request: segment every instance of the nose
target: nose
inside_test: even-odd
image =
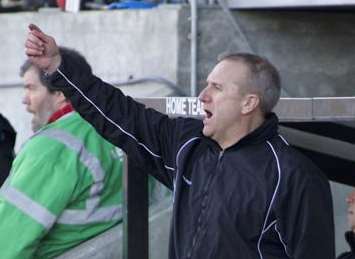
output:
[[[210,99],[210,97],[208,93],[208,86],[204,88],[200,93],[198,97],[199,100],[203,103],[205,103],[209,101]]]
[[[25,93],[22,98],[22,104],[27,105],[31,104],[30,103],[29,97],[28,97],[27,93]]]

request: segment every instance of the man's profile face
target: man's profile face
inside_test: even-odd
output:
[[[207,86],[202,91],[199,96],[200,101],[203,103],[203,107],[205,112],[203,134],[208,137],[210,137],[219,143],[220,145],[230,138],[230,136],[235,134],[241,119],[241,109],[243,97],[242,91],[245,83],[248,70],[244,64],[240,62],[227,60],[224,60],[217,64],[207,78]]]
[[[55,113],[54,100],[55,96],[48,91],[46,87],[41,84],[39,77],[38,71],[33,66],[26,71],[24,75],[24,86],[25,90],[24,92],[23,103],[26,107],[27,111],[33,114],[32,122],[32,129],[34,132],[38,130],[42,127],[47,123],[49,118],[54,111]]]

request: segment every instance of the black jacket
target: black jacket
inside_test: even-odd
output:
[[[0,113],[0,186],[1,186],[7,177],[10,171],[13,159],[14,159],[14,148],[16,136],[16,132],[15,131],[6,118],[4,118]]]
[[[97,129],[99,133],[115,145],[121,148],[134,160],[149,170],[155,177],[174,191],[174,201],[169,254],[170,259],[194,258],[205,259],[250,259],[261,258],[266,259],[283,258],[312,259],[335,259],[332,203],[329,185],[322,173],[307,159],[288,145],[277,132],[278,119],[275,114],[270,115],[263,125],[223,152],[215,142],[201,135],[202,121],[184,118],[170,119],[166,116],[144,106],[125,96],[118,90],[106,84],[96,77],[87,73],[89,68],[77,66],[68,56],[64,56],[61,66],[49,79],[55,88],[60,88],[71,101],[77,111]]]
[[[339,259],[355,259],[355,233],[351,231],[349,231],[345,233],[345,238],[349,245],[351,250],[350,252],[346,252],[341,254],[341,255],[336,258]]]

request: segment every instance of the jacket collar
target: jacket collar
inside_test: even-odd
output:
[[[259,143],[264,142],[278,134],[278,125],[279,121],[277,116],[275,113],[271,113],[267,115],[266,116],[265,121],[257,128],[245,136],[236,143],[227,149],[227,150],[237,148],[235,147],[240,147],[244,145],[258,144]],[[213,140],[210,138],[204,137],[210,145],[214,146],[219,149],[217,150],[222,150],[218,143]]]
[[[70,103],[66,105],[62,108],[53,113],[50,117],[47,124],[51,123],[57,120],[67,114],[73,111],[74,111],[74,110],[71,104]]]
[[[266,116],[265,121],[257,128],[253,131],[248,134],[236,143],[237,144],[239,145],[244,144],[256,144],[262,142],[264,142],[269,139],[277,135],[278,127],[278,122],[279,122],[278,118],[275,113],[271,113],[267,115]]]

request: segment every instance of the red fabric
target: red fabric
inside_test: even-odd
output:
[[[65,9],[66,1],[64,0],[56,0],[57,5],[63,12]]]
[[[67,104],[67,105],[53,113],[50,118],[49,117],[48,123],[51,123],[57,120],[66,114],[71,112],[74,111],[74,110],[71,104]]]

